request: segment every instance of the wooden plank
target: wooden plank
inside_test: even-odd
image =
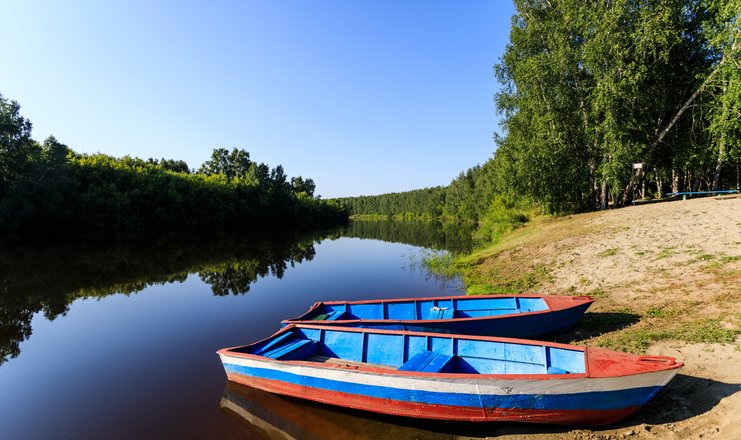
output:
[[[284,345],[281,345],[261,354],[263,356],[271,358],[279,359],[283,356],[295,351],[308,344],[314,344],[315,341],[307,339],[297,339],[290,342]]]
[[[322,363],[326,363],[344,366],[363,367],[382,368],[380,369],[396,370],[396,367],[388,366],[389,365],[376,364],[346,360],[342,359],[319,355],[316,355],[306,358],[307,361]]]

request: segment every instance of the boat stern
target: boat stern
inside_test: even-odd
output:
[[[556,311],[575,308],[580,308],[582,313],[588,309],[595,300],[595,299],[587,295],[580,295],[576,296],[544,296],[543,298],[551,311]]]

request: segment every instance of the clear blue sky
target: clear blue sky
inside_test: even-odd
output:
[[[40,141],[52,134],[78,152],[183,159],[195,169],[218,147],[247,149],[255,161],[283,165],[288,174],[313,178],[322,197],[372,194],[448,184],[459,172],[488,159],[496,148],[491,137],[498,127],[493,98],[498,86],[491,71],[507,44],[513,5],[508,1],[485,0],[449,1],[344,1],[272,0],[195,2],[191,1],[0,1],[2,28],[0,51],[0,94],[21,104],[23,114],[34,123],[33,137]]]

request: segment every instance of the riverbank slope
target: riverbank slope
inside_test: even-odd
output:
[[[510,425],[484,434],[516,438],[538,439],[553,438],[613,439],[624,438],[741,438],[741,367],[741,218],[741,197],[708,198],[649,205],[557,218],[539,219],[509,234],[498,244],[457,260],[455,265],[463,274],[469,293],[539,292],[553,294],[590,294],[598,299],[583,320],[569,333],[558,338],[559,342],[602,346],[631,352],[674,356],[686,364],[682,372],[648,405],[620,424],[598,429],[567,429]]]

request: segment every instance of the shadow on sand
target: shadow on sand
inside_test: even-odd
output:
[[[644,406],[628,417],[616,423],[604,426],[572,426],[516,424],[512,423],[498,424],[490,423],[477,425],[463,424],[446,428],[446,424],[441,424],[437,427],[440,431],[454,435],[476,437],[490,437],[504,435],[514,435],[560,433],[565,433],[575,429],[587,429],[597,432],[632,427],[645,424],[654,425],[679,422],[705,413],[711,410],[723,399],[741,391],[741,384],[726,383],[708,379],[678,374],[658,395]],[[430,425],[427,429],[434,429]]]
[[[630,313],[614,312],[587,312],[583,316],[571,329],[558,335],[555,339],[555,342],[577,344],[581,341],[593,338],[603,334],[623,329],[637,323],[640,319],[640,315]]]

